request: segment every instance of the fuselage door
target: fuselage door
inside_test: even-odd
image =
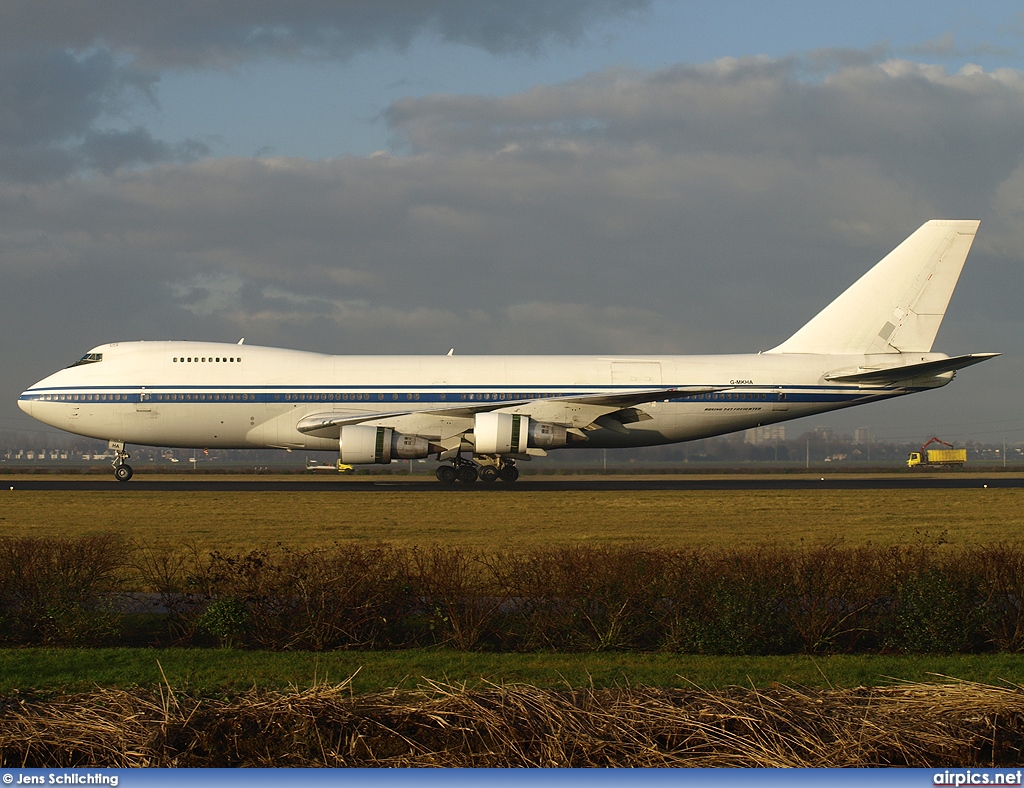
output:
[[[138,400],[136,406],[136,412],[152,412],[152,395],[143,387],[140,391]]]

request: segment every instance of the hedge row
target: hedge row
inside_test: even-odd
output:
[[[282,546],[239,554],[137,545],[113,534],[70,540],[0,539],[0,644],[94,645],[123,643],[143,610],[151,610],[146,636],[153,645],[220,645],[277,650],[390,649],[438,645],[463,650],[658,650],[712,654],[1023,651],[1024,647],[1024,544],[957,548],[941,544],[888,547],[828,545],[801,549],[767,546],[721,550],[625,546],[570,546],[492,553],[453,547],[401,548],[385,544],[338,544],[320,549],[294,550]]]

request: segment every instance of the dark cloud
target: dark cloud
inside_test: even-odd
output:
[[[155,140],[141,128],[127,132],[103,130],[96,127],[115,118],[137,100],[151,100],[156,75],[118,62],[109,51],[102,50],[79,56],[66,52],[30,51],[9,51],[0,58],[0,180],[43,181],[59,178],[84,169],[98,169],[109,172],[121,166],[191,160],[209,151],[202,144],[192,141],[172,145]]]
[[[0,61],[0,144],[7,146],[21,146],[56,143],[82,134],[101,116],[115,111],[130,92],[147,94],[156,80],[155,75],[118,65],[110,52],[99,51],[78,57],[66,52],[18,51],[6,47]]]
[[[0,5],[0,50],[32,46],[82,51],[98,45],[129,53],[148,67],[187,67],[229,66],[253,58],[276,57],[347,58],[360,51],[379,46],[406,47],[421,32],[501,54],[538,51],[551,42],[575,42],[595,23],[648,8],[651,0],[518,0],[448,0],[442,3],[417,0],[211,0],[180,3],[110,0],[100,3],[68,3],[63,0],[11,0]]]
[[[196,160],[210,153],[209,147],[195,140],[188,140],[182,143],[172,144],[154,139],[144,128],[138,127],[128,132],[88,131],[80,148],[82,162],[89,168],[109,174],[124,166],[149,165],[172,161],[182,162]]]
[[[955,192],[982,201],[1020,160],[1024,144],[1024,84],[1018,72],[987,73],[977,68],[950,75],[941,68],[902,61],[869,64],[858,62],[835,69],[823,77],[808,78],[803,59],[729,59],[698,66],[685,65],[652,74],[606,71],[573,83],[541,88],[509,98],[431,96],[398,101],[386,113],[394,129],[414,151],[512,151],[550,157],[569,154],[581,145],[654,145],[666,153],[781,157],[810,163],[821,158],[859,157],[885,171],[940,193]]]
[[[112,129],[125,110],[143,100],[154,104],[158,69],[230,67],[255,58],[345,58],[377,46],[406,47],[420,33],[498,53],[538,51],[551,42],[574,42],[597,22],[646,8],[651,0],[573,0],[556,3],[539,0],[509,3],[498,0],[453,0],[430,4],[415,0],[306,0],[211,0],[183,3],[142,3],[131,0],[111,0],[99,3],[68,3],[61,0],[14,0],[0,4],[0,117],[0,178],[22,182],[47,181],[90,169],[109,173],[119,168],[194,160],[211,152],[198,140],[170,142],[155,139],[144,129]]]

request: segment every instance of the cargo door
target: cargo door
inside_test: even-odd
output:
[[[661,362],[619,361],[611,362],[611,381],[613,385],[643,388],[649,386],[657,386],[662,384]]]

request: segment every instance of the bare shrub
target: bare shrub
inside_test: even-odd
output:
[[[779,547],[770,546],[732,551],[701,551],[683,552],[676,555],[673,577],[666,594],[675,603],[667,646],[673,649],[691,653],[722,654],[768,654],[789,653],[799,649],[799,643],[786,607],[787,601],[793,598],[792,555]]]
[[[1018,653],[1024,649],[1024,549],[1019,545],[1010,545],[1004,543],[985,547],[976,547],[966,551],[963,562],[972,567],[971,573],[980,578],[982,628],[989,643],[998,651]]]
[[[479,646],[486,640],[494,641],[494,628],[506,600],[495,580],[490,557],[481,552],[454,547],[433,546],[425,549],[412,548],[411,561],[415,574],[415,584],[421,594],[428,628],[434,643],[448,646],[461,650],[470,650]]]
[[[713,654],[848,653],[871,651],[929,652],[1024,651],[1024,546],[1010,544],[954,549],[942,539],[901,546],[848,548],[836,543],[807,548],[670,549],[647,545],[572,545],[493,553],[456,547],[401,548],[386,544],[338,543],[326,548],[296,550],[280,545],[242,553],[206,552],[189,543],[169,548],[133,544],[111,534],[71,539],[0,538],[0,644],[86,645],[113,642],[126,612],[147,603],[165,619],[146,620],[148,642],[274,649],[402,648],[437,644],[458,649],[559,650],[657,649]]]
[[[279,565],[271,576],[277,580],[278,586],[265,592],[258,603],[249,604],[253,619],[253,643],[262,647],[320,650],[359,647],[379,647],[393,642],[391,634],[413,606],[413,589],[406,553],[384,544],[371,545],[337,544],[326,550],[283,551]]]
[[[121,619],[116,594],[124,589],[128,562],[128,546],[123,538],[114,534],[101,534],[70,539],[0,538],[0,642],[19,645],[32,644],[70,646],[102,644],[117,635]]]
[[[657,648],[663,635],[668,554],[664,550],[642,545],[615,547],[577,545],[530,551],[519,555],[507,555],[496,570],[516,620],[509,622],[520,649],[565,648],[577,650],[602,650],[624,648]]]
[[[400,628],[412,605],[410,579],[405,552],[384,544],[370,545],[336,544],[330,548],[296,551],[281,547],[236,554],[190,550],[177,557],[153,550],[144,554],[143,568],[149,581],[157,584],[168,608],[175,615],[179,631],[195,643],[209,637],[221,645],[263,648],[274,650],[322,650],[358,647],[382,647],[392,643],[392,632]]]
[[[868,648],[877,644],[877,625],[884,601],[892,592],[882,572],[878,550],[870,547],[847,548],[831,543],[822,546],[799,550],[791,550],[780,556],[780,571],[788,570],[791,580],[784,602],[785,616],[799,641],[799,650],[811,653],[851,653],[857,651],[863,642]]]
[[[975,651],[984,640],[981,630],[981,581],[973,567],[964,564],[961,554],[939,554],[937,547],[929,545],[885,549],[883,559],[894,590],[887,612],[880,624],[884,646],[895,651],[919,653],[925,652],[954,653]]]
[[[138,590],[150,598],[152,609],[166,613],[166,630],[169,641],[173,643],[188,643],[195,639],[197,622],[196,609],[204,603],[194,584],[194,570],[202,561],[200,551],[194,542],[173,547],[148,545],[135,543],[131,552],[131,562],[139,584]]]

